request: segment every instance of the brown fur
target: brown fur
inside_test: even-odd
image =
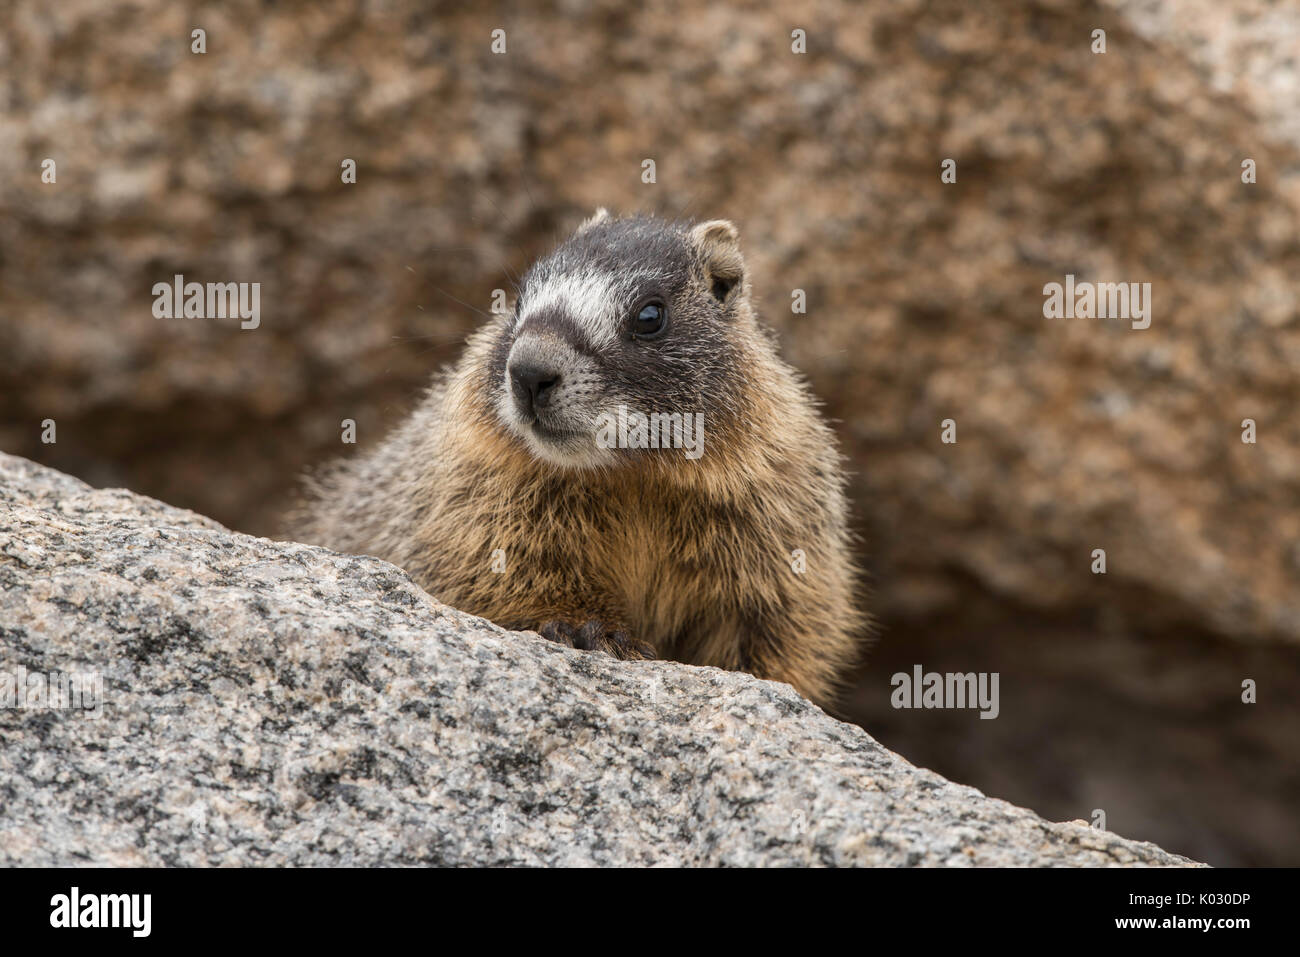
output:
[[[708,423],[708,448],[700,460],[687,462],[677,449],[630,453],[615,466],[575,470],[541,461],[499,421],[493,355],[510,331],[494,321],[474,335],[459,363],[439,379],[412,415],[377,449],[318,478],[294,535],[338,550],[372,554],[401,566],[434,597],[511,629],[545,629],[549,637],[565,640],[552,623],[568,623],[567,635],[596,619],[613,638],[577,643],[631,657],[648,654],[785,681],[820,703],[830,702],[838,680],[855,658],[866,623],[854,599],[857,579],[846,524],[841,463],[832,438],[801,378],[778,357],[773,343],[754,315],[733,226],[711,222],[688,233],[694,254],[686,293],[673,306],[681,310],[702,309],[716,271],[739,283],[725,301],[729,367],[708,380],[731,396]],[[806,554],[806,572],[792,571],[792,553],[799,548]],[[495,549],[505,553],[505,573],[491,570]]]

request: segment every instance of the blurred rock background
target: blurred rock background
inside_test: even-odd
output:
[[[843,713],[913,761],[1059,820],[1105,811],[1110,829],[1215,864],[1300,864],[1300,341],[1300,7],[1261,0],[1035,0],[760,3],[425,3],[412,0],[190,3],[16,0],[0,12],[0,447],[103,485],[124,485],[257,534],[272,534],[301,471],[340,453],[339,420],[355,418],[363,448],[398,421],[432,371],[453,358],[498,289],[595,207],[735,219],[769,320],[838,423],[882,632]],[[1001,672],[1001,716],[891,710],[889,676],[918,662],[927,670]],[[235,321],[154,319],[152,285],[179,273],[191,280],[261,282],[262,327],[242,332]],[[1042,286],[1072,273],[1080,280],[1153,283],[1152,328],[1089,319],[1044,320]],[[1259,682],[1259,704],[1240,703],[1244,678]],[[958,444],[940,443],[942,419],[957,420]],[[1107,549],[1107,575],[1091,574],[1092,549]],[[1258,444],[1241,443],[1241,419],[1258,422]],[[956,159],[958,182],[940,183],[940,161]],[[808,292],[807,315],[790,313],[794,288]],[[642,159],[657,160],[657,184],[641,183]],[[807,31],[807,54],[791,53],[791,30]],[[57,444],[40,443],[43,419],[57,421]],[[43,159],[57,160],[57,184],[41,183]],[[491,53],[491,30],[506,30],[507,53]],[[191,53],[192,29],[206,30],[207,53]],[[1258,183],[1240,182],[1244,158],[1257,162]],[[339,181],[346,158],[357,161],[356,185]],[[1091,52],[1093,30],[1106,30],[1107,53]]]

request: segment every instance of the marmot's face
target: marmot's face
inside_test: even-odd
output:
[[[737,324],[749,321],[743,267],[733,225],[719,221],[694,226],[644,218],[612,220],[602,210],[550,255],[536,263],[524,277],[514,314],[502,327],[492,355],[491,379],[497,415],[505,429],[522,439],[536,458],[568,468],[611,466],[645,455],[674,456],[686,464],[706,453],[710,427],[734,412],[742,378],[738,373]]]

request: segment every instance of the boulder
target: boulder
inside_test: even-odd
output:
[[[233,533],[208,518],[121,490],[101,490],[14,456],[0,455],[0,673],[101,675],[103,699],[74,708],[0,707],[0,865],[211,865],[1188,865],[1188,859],[1075,822],[1058,824],[915,767],[858,728],[833,719],[788,687],[742,674],[665,662],[628,662],[556,646],[531,633],[513,633],[440,604],[385,561]]]

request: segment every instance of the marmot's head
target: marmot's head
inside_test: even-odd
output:
[[[514,313],[502,325],[491,353],[488,387],[499,422],[542,461],[573,468],[611,466],[645,455],[676,458],[687,465],[703,451],[696,429],[717,436],[740,409],[748,381],[743,361],[756,332],[737,229],[730,222],[678,223],[647,217],[612,219],[602,208],[551,254],[538,261],[523,277]]]

